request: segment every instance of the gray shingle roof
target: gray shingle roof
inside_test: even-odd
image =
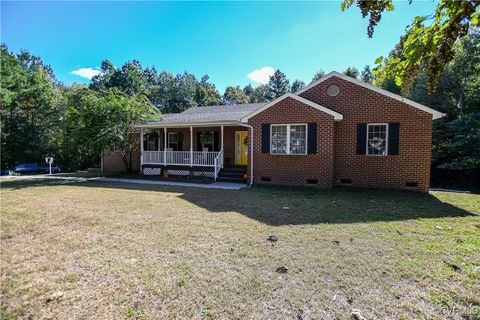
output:
[[[267,104],[265,103],[256,103],[252,104],[224,105],[215,106],[197,107],[190,108],[181,113],[162,114],[162,119],[158,121],[149,122],[143,125],[148,126],[157,126],[179,124],[191,124],[231,122],[239,122],[243,117]]]

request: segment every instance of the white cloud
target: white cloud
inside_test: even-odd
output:
[[[265,84],[268,83],[270,76],[274,74],[275,70],[271,67],[266,66],[259,69],[255,70],[248,74],[248,78],[253,81],[261,84]]]
[[[79,76],[84,78],[91,79],[95,76],[101,73],[99,72],[101,71],[91,68],[79,68],[81,69],[74,70],[70,72],[71,74]]]

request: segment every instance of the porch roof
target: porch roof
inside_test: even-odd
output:
[[[254,103],[252,104],[224,105],[200,107],[192,107],[181,113],[177,113],[163,114],[161,120],[146,123],[136,126],[140,128],[144,128],[165,127],[195,125],[209,125],[236,124],[240,123],[241,119],[247,115],[263,107],[267,103]]]

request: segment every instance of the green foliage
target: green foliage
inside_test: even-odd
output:
[[[366,65],[362,71],[361,70],[360,79],[363,81],[370,84],[373,82],[373,75],[369,65]]]
[[[56,80],[50,67],[44,64],[40,58],[30,55],[27,51],[23,51],[16,55],[9,52],[5,45],[1,45],[0,101],[1,105],[0,115],[2,119],[1,126],[1,146],[2,166],[7,167],[20,162],[34,162],[44,158],[47,153],[56,153],[61,143],[61,136],[56,129],[62,124],[63,110],[59,100],[59,89],[56,85]]]
[[[77,156],[79,166],[90,159],[96,159],[106,149],[120,148],[128,169],[130,164],[129,156],[134,144],[129,134],[136,131],[134,125],[148,120],[152,120],[158,117],[158,112],[144,95],[136,95],[129,96],[117,89],[110,89],[95,91],[83,88],[69,92],[67,99],[68,110],[66,114],[65,133],[70,153]]]
[[[199,106],[206,106],[217,105],[221,104],[221,99],[220,95],[216,89],[214,84],[208,82],[209,78],[208,75],[204,75],[201,80],[196,86],[196,91],[195,100]]]
[[[269,89],[266,85],[258,85],[260,86],[255,87],[251,93],[251,95],[247,95],[248,98],[250,103],[258,103],[271,101]]]
[[[353,67],[349,67],[342,73],[350,77],[357,79],[359,77],[359,73],[358,69],[357,69]]]
[[[466,37],[457,42],[455,46],[454,59],[446,67],[440,76],[436,92],[430,94],[428,90],[427,75],[422,73],[416,79],[408,96],[410,99],[438,110],[446,114],[446,116],[434,122],[433,139],[432,168],[439,168],[457,170],[461,176],[460,170],[466,172],[470,170],[480,170],[480,123],[480,32],[474,30]],[[376,84],[393,93],[400,93],[400,87],[396,85],[394,78],[386,79],[382,78],[381,81],[376,78]]]
[[[367,32],[370,39],[373,35],[375,27],[381,19],[383,11],[393,11],[394,9],[393,1],[391,0],[364,1],[360,0],[344,0],[341,5],[341,10],[344,11],[356,3],[357,6],[360,10],[363,17],[364,18],[368,16],[369,18],[369,24],[367,28]]]
[[[294,80],[291,86],[290,92],[294,93],[298,91],[304,87],[305,87],[305,83],[303,81],[299,80]]]
[[[318,70],[320,71],[317,71],[313,77],[311,82],[314,82],[324,77],[325,76],[325,72],[322,70]]]
[[[268,94],[269,100],[273,100],[277,98],[290,91],[289,81],[284,73],[279,70],[276,70],[274,74],[271,76],[269,81],[267,85],[268,89]]]
[[[226,87],[225,92],[222,99],[224,104],[229,105],[241,104],[245,104],[249,102],[249,100],[247,96],[243,90],[238,86],[232,87],[234,86],[230,86]]]
[[[417,77],[422,73],[426,74],[428,92],[433,92],[444,69],[449,62],[453,60],[455,53],[455,43],[467,34],[469,29],[478,28],[480,14],[479,10],[480,2],[475,0],[453,1],[442,0],[438,4],[436,10],[431,16],[417,16],[407,28],[405,36],[401,37],[397,52],[393,52],[385,59],[378,58],[376,62],[380,63],[383,59],[382,64],[377,67],[375,72],[380,81],[394,78],[397,85],[401,87],[403,94],[407,94],[412,87]],[[356,3],[362,13],[363,17],[370,16],[367,34],[371,37],[376,24],[380,21],[383,11],[390,11],[394,9],[391,0],[375,1],[345,0],[342,5],[342,11]]]

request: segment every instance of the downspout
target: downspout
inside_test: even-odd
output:
[[[254,145],[254,130],[253,126],[246,124],[240,123],[240,126],[246,127],[251,129],[251,133],[250,152],[250,182],[248,186],[250,188],[253,184],[254,179],[253,172],[253,162],[254,156],[253,158],[254,151],[253,153]]]

